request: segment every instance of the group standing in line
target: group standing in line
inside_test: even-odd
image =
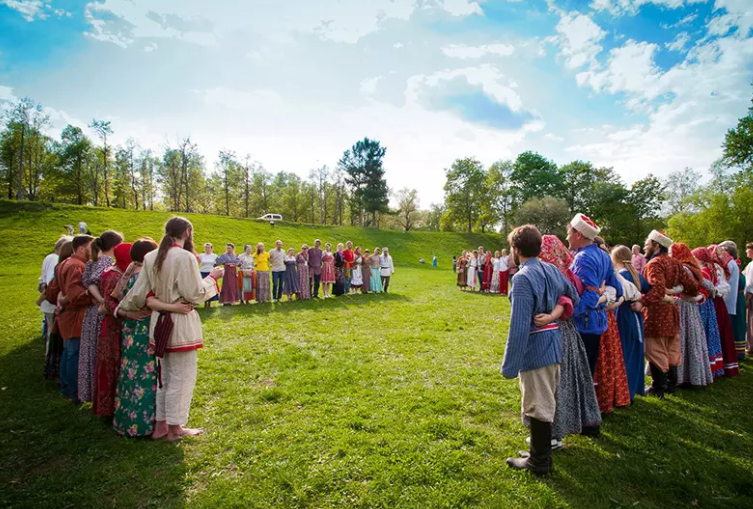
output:
[[[292,248],[284,252],[281,240],[268,254],[260,242],[253,251],[249,245],[237,256],[231,243],[222,255],[214,255],[211,243],[205,243],[203,255],[194,253],[194,228],[188,220],[176,216],[166,223],[164,236],[159,244],[147,236],[128,244],[120,233],[109,230],[96,237],[86,234],[62,237],[43,263],[37,303],[44,314],[47,344],[44,371],[45,379],[59,380],[61,395],[73,402],[91,402],[93,414],[110,420],[118,434],[175,440],[202,433],[201,429],[186,428],[197,375],[197,351],[203,347],[201,320],[194,307],[217,300],[224,304],[277,301],[287,294],[288,300],[317,298],[321,284],[324,297],[356,293],[387,292],[394,267],[388,248],[377,248],[373,255],[347,242],[347,250],[341,243],[333,253],[328,242],[322,251],[319,239],[310,250],[305,244],[297,255]]]
[[[463,251],[460,257],[453,257],[453,270],[456,274],[457,285],[461,290],[476,291],[490,294],[507,295],[510,281],[517,270],[513,256],[508,254],[506,250],[492,252],[491,250],[485,252],[483,246],[479,246],[478,249]]]
[[[388,248],[375,248],[373,253],[368,249],[363,250],[351,242],[337,244],[335,252],[330,243],[325,243],[323,250],[321,240],[317,239],[311,248],[305,243],[296,254],[294,248],[284,249],[282,240],[276,241],[274,248],[267,252],[263,243],[259,243],[254,247],[246,244],[240,256],[235,253],[235,245],[231,243],[226,244],[226,251],[219,256],[215,254],[211,243],[206,243],[200,256],[201,272],[206,275],[214,266],[223,266],[225,275],[217,301],[227,306],[238,303],[245,304],[254,301],[261,303],[272,301],[282,303],[284,294],[287,301],[319,298],[321,288],[323,298],[361,293],[387,293],[392,275],[395,271],[393,260]],[[211,300],[204,305],[211,306]]]
[[[662,399],[680,387],[705,387],[721,376],[732,377],[739,375],[738,362],[753,353],[753,261],[740,273],[737,246],[731,241],[692,250],[655,229],[647,237],[642,254],[639,247],[616,246],[609,249],[599,235],[601,230],[589,217],[578,213],[567,227],[568,248],[554,235],[542,235],[533,224],[516,228],[508,238],[518,271],[510,291],[511,321],[502,369],[504,377],[519,379],[525,425],[530,428],[529,450],[507,460],[509,466],[543,476],[552,469],[552,451],[563,446],[562,440],[567,434],[600,435],[601,416],[618,407],[630,406],[636,396],[651,395]],[[747,245],[748,257],[753,259],[753,242]],[[651,387],[645,388],[646,373],[651,377]]]

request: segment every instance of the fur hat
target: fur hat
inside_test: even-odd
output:
[[[570,223],[571,227],[582,234],[586,239],[592,240],[599,234],[601,230],[592,219],[582,214],[577,213]]]
[[[648,237],[648,238],[653,241],[668,249],[671,247],[674,241],[662,232],[657,230],[652,230]]]

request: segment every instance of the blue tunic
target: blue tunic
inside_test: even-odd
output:
[[[636,394],[643,395],[645,391],[644,354],[644,318],[642,312],[635,312],[630,308],[631,302],[625,302],[615,310],[616,318],[620,335],[630,394],[630,399],[633,400]],[[651,287],[644,277],[639,274],[640,282],[640,291],[644,294],[649,291]],[[632,276],[626,268],[619,272],[627,281],[634,282]]]
[[[594,243],[578,250],[575,255],[571,270],[581,281],[585,289],[581,297],[580,303],[574,307],[573,320],[581,334],[603,334],[607,329],[608,325],[605,305],[597,303],[601,296],[599,291],[603,282],[616,289],[618,300],[622,295],[622,287],[615,275],[610,256]]]
[[[533,316],[543,313],[551,313],[560,297],[564,295],[570,298],[575,306],[580,300],[577,292],[573,286],[554,265],[532,258],[524,263],[517,274],[510,294],[511,306],[511,319],[508,338],[501,373],[509,377],[516,377],[522,371],[527,371],[562,362],[560,330],[556,329],[538,331],[533,324]]]

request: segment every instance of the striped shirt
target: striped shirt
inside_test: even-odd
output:
[[[577,292],[556,267],[537,258],[533,258],[526,261],[520,268],[514,279],[510,295],[512,310],[507,344],[501,371],[504,376],[517,377],[519,372],[537,369],[551,364],[560,363],[562,359],[560,339],[560,330],[550,325],[538,329],[533,324],[533,316],[542,313],[551,313],[560,297],[564,295],[571,299],[576,307],[580,300]]]

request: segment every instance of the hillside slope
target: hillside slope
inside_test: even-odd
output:
[[[433,254],[437,254],[440,268],[451,269],[451,258],[465,249],[481,245],[495,249],[503,248],[504,240],[499,234],[474,234],[439,232],[406,232],[353,227],[324,226],[285,222],[279,223],[273,228],[264,221],[195,214],[184,214],[192,221],[195,231],[195,241],[198,246],[208,241],[214,243],[216,252],[223,252],[225,242],[233,242],[240,253],[245,244],[264,242],[268,250],[277,239],[282,239],[286,247],[293,247],[298,251],[303,243],[311,245],[316,238],[332,243],[334,250],[337,243],[349,240],[363,249],[388,246],[397,266],[418,266],[421,257],[429,264]],[[110,228],[122,232],[129,242],[141,236],[150,236],[158,240],[162,237],[164,222],[171,217],[173,213],[110,209],[58,204],[20,203],[1,201],[0,206],[0,226],[4,232],[12,233],[10,247],[0,256],[19,255],[40,264],[44,255],[48,253],[56,240],[64,231],[64,225],[85,221],[94,234]]]

